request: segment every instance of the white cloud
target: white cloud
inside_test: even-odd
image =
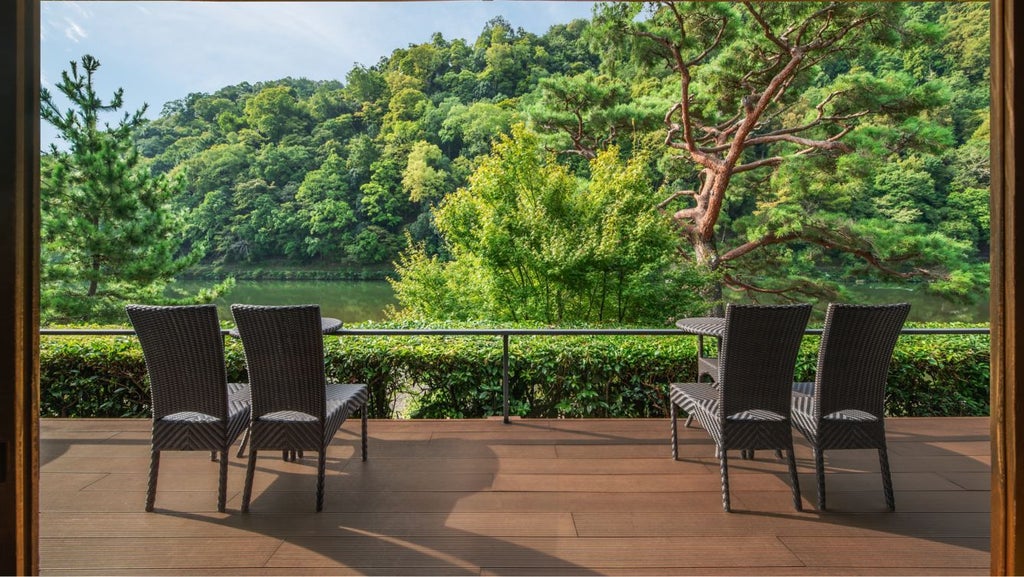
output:
[[[88,35],[84,28],[76,22],[69,18],[65,18],[64,35],[73,42],[78,43],[82,40],[88,37]]]

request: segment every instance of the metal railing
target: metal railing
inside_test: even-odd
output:
[[[343,328],[324,336],[500,336],[502,340],[502,374],[503,422],[510,423],[509,372],[509,339],[513,336],[598,336],[602,335],[641,336],[696,336],[676,329],[646,329],[642,328],[626,329],[527,329],[501,328],[477,329],[350,329]],[[130,336],[136,333],[131,329],[55,329],[43,328],[39,331],[41,336]],[[900,335],[988,335],[991,329],[984,327],[966,328],[903,328]],[[807,328],[804,333],[808,335],[822,335],[823,328]],[[222,329],[222,335],[229,336],[229,329]]]

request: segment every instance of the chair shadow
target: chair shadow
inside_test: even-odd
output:
[[[989,497],[990,465],[972,456],[942,448],[947,443],[991,443],[988,435],[951,433],[940,435],[909,432],[900,427],[898,431],[887,431],[890,464],[893,472],[896,497],[896,511],[889,511],[885,504],[877,450],[867,449],[826,451],[824,456],[827,511],[817,510],[817,483],[810,445],[794,431],[795,448],[803,511],[794,511],[789,491],[780,491],[770,499],[752,502],[741,493],[738,501],[734,493],[732,514],[777,519],[791,519],[809,523],[859,528],[880,534],[914,537],[934,542],[957,545],[990,553]],[[769,472],[788,488],[790,481],[786,461],[768,450],[756,452],[753,460],[742,459],[737,451],[730,451],[728,465],[731,480],[734,474]],[[704,463],[718,469],[713,443],[695,421],[693,429],[687,430],[680,423],[680,459]],[[924,516],[944,517],[952,514],[970,517],[969,523],[952,524],[921,521]],[[711,456],[685,458],[685,446],[704,446]],[[954,493],[972,496],[970,500],[946,498]],[[984,540],[986,545],[972,547],[970,539]],[[980,477],[984,477],[984,489],[976,488]],[[958,481],[955,477],[965,477],[967,481]]]
[[[521,574],[532,569],[576,575],[597,575],[593,570],[516,541],[545,541],[559,536],[570,537],[554,518],[548,528],[536,516],[522,528],[511,525],[505,538],[474,531],[464,525],[502,526],[495,518],[519,511],[482,510],[476,505],[465,506],[464,501],[494,490],[492,483],[500,468],[498,455],[492,447],[495,442],[461,439],[390,440],[374,436],[374,421],[370,422],[369,460],[362,462],[359,456],[359,437],[348,422],[335,438],[328,452],[324,510],[315,514],[316,452],[308,452],[296,462],[284,464],[280,451],[261,451],[258,457],[250,513],[240,514],[240,491],[229,497],[227,514],[220,516],[159,508],[159,494],[156,513],[236,529],[281,540],[273,562],[281,567],[346,570],[390,574],[441,574],[446,575]],[[240,459],[231,454],[231,476],[244,477],[247,455]],[[470,470],[452,471],[445,457],[474,463]],[[412,470],[401,471],[413,458]]]

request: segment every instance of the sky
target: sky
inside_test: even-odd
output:
[[[54,93],[62,71],[86,53],[96,57],[102,64],[94,79],[98,94],[106,101],[118,87],[124,87],[125,111],[133,112],[148,103],[147,117],[156,118],[165,103],[195,92],[209,93],[223,87],[246,81],[251,83],[288,77],[342,81],[355,63],[370,66],[397,48],[429,41],[433,32],[440,31],[447,40],[462,38],[474,42],[487,21],[501,14],[514,27],[542,35],[551,25],[590,16],[593,3],[582,1],[496,1],[468,0],[397,2],[291,2],[57,1],[43,0],[41,16],[41,85]],[[55,138],[54,130],[44,123],[41,128],[44,149]]]

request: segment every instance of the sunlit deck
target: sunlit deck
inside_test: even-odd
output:
[[[486,574],[989,574],[990,456],[988,418],[916,418],[889,420],[890,457],[894,473],[897,513],[885,513],[876,453],[868,451],[838,451],[826,455],[830,513],[817,514],[810,450],[802,443],[797,450],[806,512],[794,512],[784,464],[765,451],[753,461],[730,458],[733,514],[722,513],[718,467],[709,438],[699,429],[681,429],[680,462],[670,460],[668,420],[526,420],[370,421],[369,462],[358,460],[358,418],[346,423],[329,451],[325,511],[314,514],[315,456],[290,464],[269,453],[259,459],[251,513],[239,513],[245,461],[231,456],[227,514],[216,513],[217,467],[204,452],[163,454],[156,513],[143,512],[149,461],[149,422],[145,420],[42,420],[40,553],[42,574]]]

